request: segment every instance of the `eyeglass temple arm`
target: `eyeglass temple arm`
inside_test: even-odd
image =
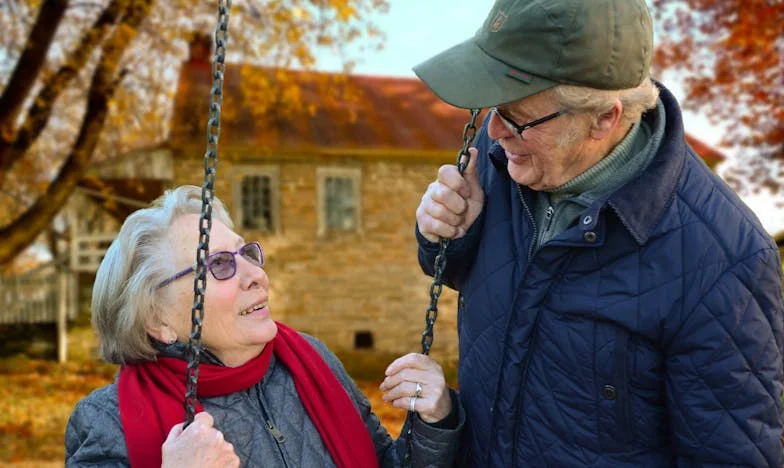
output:
[[[160,283],[161,284],[157,287],[159,288],[164,286],[188,274],[196,269],[196,265],[193,265],[179,272],[173,276]]]

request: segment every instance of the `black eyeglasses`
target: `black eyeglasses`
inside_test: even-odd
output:
[[[514,134],[519,139],[523,139],[522,135],[524,131],[553,119],[563,114],[565,111],[558,111],[541,118],[522,125],[517,124],[515,121],[504,115],[500,109],[494,107],[489,110],[497,115],[510,132]]]
[[[264,265],[264,257],[262,248],[258,242],[252,242],[243,245],[235,251],[222,251],[214,253],[208,256],[206,263],[207,267],[216,280],[227,280],[234,276],[237,268],[235,256],[238,254],[252,264],[261,267]],[[159,284],[158,289],[196,270],[196,264],[177,273]]]

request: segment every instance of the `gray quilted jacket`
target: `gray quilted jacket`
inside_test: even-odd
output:
[[[299,399],[292,377],[283,365],[278,365],[274,356],[268,370],[260,382],[246,391],[201,400],[204,409],[214,417],[215,425],[233,445],[243,467],[331,467],[335,465],[320,436]],[[118,409],[117,382],[94,391],[77,404],[68,422],[65,435],[66,455],[66,466],[130,466]],[[401,467],[406,445],[404,428],[399,439],[393,441],[371,409],[369,402],[347,373],[338,359],[318,339],[302,334],[326,360],[354,402],[374,442],[380,467]],[[421,467],[453,466],[459,436],[465,421],[464,412],[459,405],[459,398],[452,394],[458,423],[455,429],[444,429],[425,423],[416,416],[413,423],[413,466]],[[268,420],[272,422],[274,431],[264,423]]]

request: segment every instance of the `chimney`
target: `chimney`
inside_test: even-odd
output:
[[[191,38],[189,45],[189,52],[190,56],[189,60],[189,64],[209,65],[212,63],[213,47],[213,41],[211,35],[200,33],[194,33]]]

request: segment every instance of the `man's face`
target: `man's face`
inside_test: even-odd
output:
[[[587,155],[586,144],[588,140],[587,121],[579,115],[567,113],[524,131],[519,139],[499,115],[493,113],[488,128],[488,135],[503,147],[508,161],[507,166],[510,175],[516,182],[537,191],[550,190],[564,184],[586,170],[601,159],[601,155]],[[519,124],[536,120],[554,112],[561,110],[550,92],[546,91],[498,108],[507,117]]]

